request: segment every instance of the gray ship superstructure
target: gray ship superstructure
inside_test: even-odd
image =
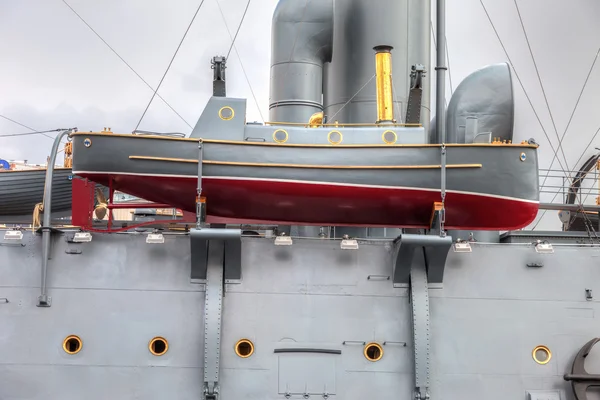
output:
[[[72,227],[50,225],[54,180],[46,180],[43,221],[38,231],[0,230],[0,399],[203,399],[207,400],[360,399],[587,400],[586,388],[600,384],[599,376],[588,374],[600,366],[600,358],[591,351],[600,327],[596,319],[600,250],[594,226],[583,232],[538,232],[519,230],[500,233],[501,227],[522,228],[534,218],[539,205],[537,146],[534,140],[512,144],[514,110],[510,69],[505,63],[485,67],[463,80],[445,110],[443,85],[437,92],[436,120],[429,122],[429,75],[434,69],[444,84],[444,0],[437,0],[438,61],[434,67],[429,59],[429,1],[411,0],[280,1],[273,17],[270,124],[246,124],[244,100],[225,96],[225,59],[213,58],[214,93],[189,138],[62,131],[54,145],[67,136],[73,139],[73,206]],[[111,221],[116,189],[152,201],[148,208],[178,207],[194,213],[190,220]],[[93,220],[95,180],[108,188],[108,222]],[[574,196],[556,208],[599,212],[600,207],[577,204],[578,183],[572,182],[566,190]],[[456,202],[466,194],[472,203]]]

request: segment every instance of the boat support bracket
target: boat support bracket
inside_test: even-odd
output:
[[[227,269],[227,244],[234,241],[240,245],[240,250],[235,254],[239,257],[241,250],[241,230],[231,229],[203,228],[191,230],[192,244],[192,271],[194,260],[194,245],[200,244],[202,250],[206,252],[206,257],[201,264],[205,265],[205,277],[206,281],[204,319],[204,369],[203,400],[219,400],[219,373],[220,357],[224,279]]]
[[[225,283],[231,283],[241,280],[242,269],[241,268],[241,229],[212,228],[196,228],[190,230],[191,246],[191,270],[190,277],[193,282],[200,282],[207,280],[209,257],[211,247],[217,246],[222,249],[223,255],[222,266]]]
[[[447,236],[408,234],[403,234],[394,240],[393,273],[393,283],[395,287],[409,287],[411,270],[415,263],[422,263],[425,265],[427,281],[431,287],[437,285],[438,287],[442,285],[447,256],[452,244],[452,236]]]
[[[414,394],[414,400],[427,400],[431,397],[429,391],[430,377],[430,322],[429,299],[429,287],[442,284],[447,255],[452,244],[452,238],[448,236],[405,234],[394,240],[394,286],[403,287],[409,284],[412,321],[415,375]]]

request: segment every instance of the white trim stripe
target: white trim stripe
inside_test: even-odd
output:
[[[442,192],[438,189],[397,186],[372,185],[348,183],[295,180],[284,179],[262,178],[240,177],[218,176],[203,176],[202,179],[213,179],[239,181],[261,181],[287,183],[294,183],[320,185],[355,187],[371,188],[393,190],[406,190],[436,192]],[[116,175],[139,176],[155,177],[176,178],[190,179],[197,180],[197,176],[185,175],[136,173],[114,172],[82,171],[73,171],[74,175],[80,174],[91,175]],[[497,195],[455,190],[446,190],[447,193],[451,193],[500,199],[519,202],[535,204],[539,204],[539,201],[518,198],[507,196]]]

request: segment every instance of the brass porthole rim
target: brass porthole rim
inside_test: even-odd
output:
[[[244,339],[241,339],[235,344],[234,349],[237,356],[241,358],[247,358],[251,356],[254,352],[254,345],[252,341],[246,338],[242,338]],[[250,346],[250,352],[246,355],[242,355],[239,350],[239,346],[244,343],[249,344]]]
[[[343,136],[341,132],[336,130],[333,130],[329,132],[327,138],[330,144],[335,145],[341,144],[343,140]],[[336,142],[336,141],[331,140],[331,135],[333,134],[335,133],[339,134],[340,138],[340,140]]]
[[[223,106],[225,107],[220,108],[218,114],[221,119],[226,121],[230,120],[234,118],[235,113],[232,107],[228,106]],[[231,116],[227,117],[223,116],[222,112],[226,109],[231,111]]]
[[[383,348],[381,345],[375,342],[369,342],[371,343],[367,343],[364,347],[363,353],[366,359],[372,362],[374,362],[378,361],[382,358],[384,353]],[[379,351],[379,356],[376,358],[372,358],[368,356],[367,352],[370,347],[376,347]]]
[[[148,348],[151,353],[152,354],[156,356],[161,356],[167,353],[169,346],[168,341],[163,337],[159,336],[155,337],[149,341]],[[156,341],[161,341],[164,343],[165,347],[164,351],[159,353],[160,352],[156,352],[153,348],[154,343],[158,342]]]
[[[62,346],[64,351],[68,354],[73,355],[78,353],[81,351],[83,343],[80,337],[76,335],[68,335],[63,341],[63,342]],[[68,342],[72,340],[74,340],[73,339],[77,341],[79,346],[78,347],[76,351],[70,351],[67,346]]]
[[[539,345],[534,348],[532,352],[532,356],[535,362],[541,365],[545,365],[546,364],[551,360],[552,354],[552,353],[548,347],[543,345]],[[547,356],[548,357],[544,360],[539,360],[537,357],[537,352],[541,350],[545,352]]]
[[[278,129],[273,132],[273,140],[278,143],[284,143],[288,141],[289,135],[287,131],[283,129]],[[283,132],[285,135],[285,139],[281,140],[276,138],[278,137],[276,136],[278,132]]]
[[[397,133],[391,130],[387,130],[383,132],[382,137],[383,142],[390,145],[396,143],[398,138]],[[391,141],[386,140],[385,135],[386,137],[386,133],[391,133],[394,135],[394,139],[395,140]]]

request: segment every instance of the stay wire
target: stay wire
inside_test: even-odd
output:
[[[150,90],[154,91],[154,89],[134,68],[109,44],[82,18],[67,2],[66,0],[60,0],[91,30],[121,61],[150,89]],[[161,95],[157,94],[158,97],[189,127],[194,128],[164,99]]]
[[[55,139],[47,135],[44,135],[46,133],[63,131],[65,129],[54,129],[52,130],[38,131],[9,134],[0,134],[0,137],[12,137],[25,136],[32,135],[41,134],[48,137],[52,139]]]
[[[450,87],[450,96],[453,93],[451,75],[450,70],[450,66],[447,47],[447,39],[446,41],[446,55],[448,68],[448,72]],[[432,35],[432,39],[434,46],[434,50],[437,50],[437,41],[435,31],[433,25],[433,21],[430,20],[430,26]],[[444,101],[446,108],[448,107],[448,102],[446,97],[445,96]]]
[[[588,150],[600,132],[600,126],[596,131],[594,135],[592,137],[576,162],[575,165],[578,165],[586,151]],[[542,214],[538,219],[538,220],[531,230],[534,230],[538,226],[542,219],[546,214],[548,210],[544,210]],[[560,188],[559,188],[550,202],[552,203],[560,193]]]
[[[229,35],[232,40],[231,46],[235,52],[240,64],[243,73],[250,90],[256,106],[262,121],[264,124],[265,120],[261,111],[260,106],[257,100],[256,96],[244,67],[242,59],[237,50],[237,46],[235,46],[235,38],[232,36],[225,18],[225,16],[219,2],[219,0],[215,0],[218,7],[226,29]],[[240,28],[243,21],[243,17],[238,28],[238,33]]]
[[[376,77],[376,74],[373,74],[371,77],[358,91],[345,103],[343,105],[331,118],[331,120],[334,120],[335,116],[342,111],[344,107],[348,105],[367,85]]]
[[[23,127],[33,132],[31,133],[25,133],[27,134],[31,134],[35,133],[36,134],[40,134],[50,139],[54,139],[54,138],[44,133],[48,131],[39,131],[21,123],[15,120],[0,114],[0,117],[11,122],[15,124]],[[0,135],[2,136],[9,137],[22,135],[24,134],[12,134],[8,135]]]
[[[162,77],[159,83],[146,107],[135,128],[134,131],[138,129],[151,104],[164,80],[169,70],[183,43],[201,8],[205,1],[206,0],[201,0],[201,1],[187,28],[176,49]],[[187,125],[193,129],[189,124]]]
[[[238,35],[245,18],[247,12],[250,4],[252,0],[248,0],[247,4],[237,29],[235,34],[233,38],[229,49],[227,54],[226,59],[228,59],[233,48]]]
[[[600,54],[600,48],[599,48],[594,59],[584,83],[580,92],[578,98],[570,116],[569,120],[563,133],[560,139],[559,145],[561,145],[569,129],[569,128],[579,104],[593,70]],[[558,156],[557,153],[554,153],[553,158],[547,172],[541,185],[543,187],[551,171],[555,161]],[[578,165],[578,164],[581,159],[581,155],[579,159],[574,165]]]
[[[557,151],[554,147],[546,130],[542,123],[540,118],[537,112],[534,107],[531,99],[525,88],[523,83],[517,71],[499,34],[483,1],[484,0],[479,0],[495,34],[498,39],[501,46],[509,62],[512,66],[515,75],[536,118],[545,136],[552,151]],[[559,158],[558,160],[559,164],[564,174],[567,175],[567,173]]]
[[[524,24],[517,1],[518,0],[513,0],[516,8],[519,19],[525,38],[531,57],[542,92],[549,115],[557,138],[559,140],[558,149],[560,149],[565,163],[566,170],[568,174],[569,180],[571,177],[567,159],[563,148],[561,139],[559,136],[557,127],[554,118],[554,116],[551,110],[538,67],[531,46]]]

